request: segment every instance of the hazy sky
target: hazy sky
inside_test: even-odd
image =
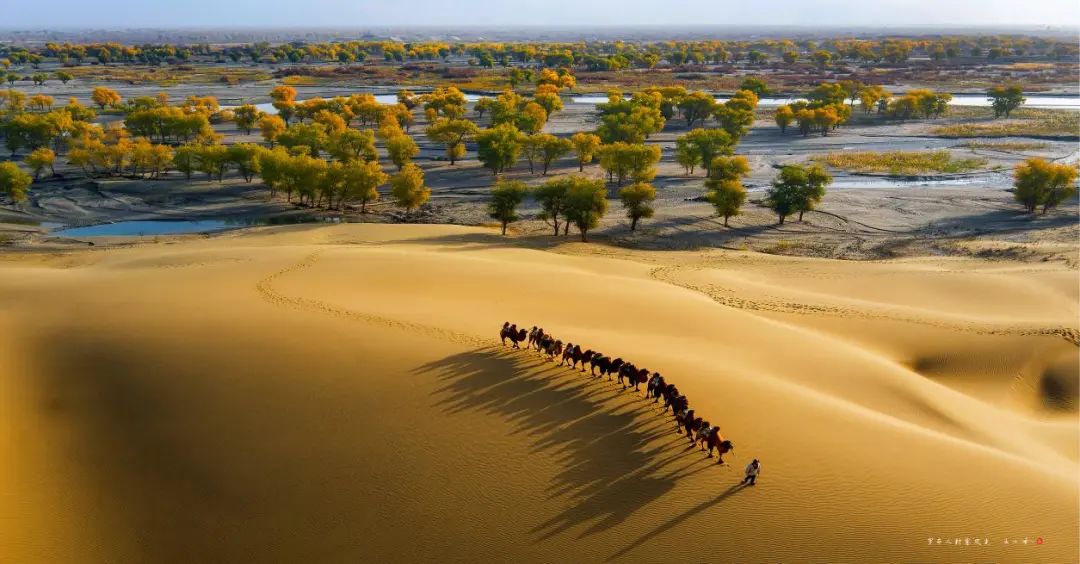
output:
[[[767,1],[727,0],[531,0],[524,2],[505,0],[264,0],[257,2],[230,0],[54,0],[40,4],[21,2],[18,10],[6,10],[0,24],[4,28],[136,27],[140,26],[163,27],[196,26],[223,27],[254,26],[317,26],[350,27],[411,24],[440,26],[541,25],[667,25],[738,24],[819,26],[824,25],[1046,25],[1059,26],[1080,24],[1080,0],[771,0]]]

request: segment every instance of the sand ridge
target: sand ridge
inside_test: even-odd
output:
[[[547,250],[520,246],[486,229],[449,226],[343,225],[264,228],[175,242],[0,262],[0,324],[11,337],[11,353],[0,360],[5,410],[0,415],[0,448],[10,464],[0,474],[1,520],[21,523],[0,532],[0,553],[14,561],[417,561],[553,561],[572,553],[578,561],[652,561],[677,555],[691,561],[864,561],[868,550],[889,561],[1068,561],[1076,556],[1077,498],[1076,345],[1048,329],[1075,330],[1076,293],[1060,280],[1076,273],[1058,264],[1018,269],[990,261],[935,259],[857,263],[728,252],[646,252],[572,243]],[[506,320],[539,324],[561,337],[660,371],[738,446],[729,466],[718,466],[676,434],[670,416],[615,384],[498,345],[497,329]],[[929,545],[927,538],[989,536],[996,544],[978,549]],[[743,465],[755,456],[764,463],[757,487],[736,489]],[[798,309],[739,307],[708,292],[756,303],[807,305]],[[1044,536],[1044,545],[1013,548],[1002,538]],[[974,283],[982,296],[947,297]],[[1049,288],[1016,295],[1026,285]]]

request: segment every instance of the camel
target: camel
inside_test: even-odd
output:
[[[664,398],[663,411],[665,413],[672,404],[672,402],[679,394],[677,387],[673,384],[667,384],[667,386],[661,390],[660,396]]]
[[[594,377],[607,376],[610,382],[613,373],[624,390],[632,384],[636,392],[642,383],[647,383],[644,398],[653,397],[656,404],[663,398],[663,411],[671,410],[675,422],[677,435],[685,434],[691,445],[697,444],[711,459],[713,450],[717,451],[718,464],[723,464],[723,455],[734,451],[734,444],[720,435],[718,426],[713,426],[689,408],[688,398],[680,393],[675,385],[667,382],[659,372],[650,372],[620,358],[613,359],[597,351],[583,350],[580,346],[558,340],[536,325],[529,329],[521,329],[507,320],[500,329],[500,338],[504,347],[508,338],[513,348],[520,349],[520,344],[525,343],[527,348],[533,348],[548,356],[550,361],[560,357],[560,364],[587,371]]]
[[[692,439],[692,443],[701,445],[702,451],[704,448],[704,441],[712,428],[711,424],[706,420],[702,420],[698,426],[695,435]]]
[[[563,351],[562,346],[562,341],[554,339],[551,335],[544,334],[538,341],[537,347],[541,352],[547,354],[549,360],[553,360],[556,355],[561,355]]]
[[[528,332],[526,329],[517,330],[516,324],[511,325],[507,321],[500,332],[500,338],[504,347],[506,344],[506,340],[510,339],[513,348],[520,349],[519,343],[526,340]]]
[[[684,395],[678,395],[671,399],[670,405],[672,410],[673,415],[677,418],[677,414],[682,411],[688,410],[688,398]]]
[[[694,434],[702,428],[703,426],[709,424],[701,418],[696,416],[691,418],[687,417],[684,422],[684,426],[687,437],[692,447],[695,442]]]
[[[621,366],[617,374],[618,382],[626,389],[629,385],[633,385],[635,391],[639,391],[639,385],[648,379],[648,370],[643,368],[639,369],[631,363],[626,363]],[[624,379],[626,380],[624,384]]]
[[[633,369],[633,364],[628,362],[622,365],[616,372],[616,380],[625,390],[625,385],[623,382],[626,377],[628,372]]]
[[[663,378],[659,372],[654,372],[650,379],[648,381],[644,397],[647,398],[653,395],[658,386],[663,386]]]
[[[646,368],[642,368],[633,372],[629,375],[632,382],[634,391],[640,391],[639,387],[641,383],[647,382],[649,378],[649,370]]]
[[[555,357],[561,355],[563,351],[563,344],[561,340],[556,340],[547,335],[544,347],[544,351],[548,356],[550,360],[554,360]]]
[[[562,353],[562,358],[560,364],[561,365],[565,364],[570,365],[570,361],[574,358],[575,351],[580,351],[580,348],[578,346],[568,342]]]
[[[653,388],[651,392],[654,398],[654,402],[652,403],[657,403],[661,398],[666,390],[668,385],[663,377],[659,373],[658,372],[655,376],[657,377],[656,383]]]
[[[591,363],[590,374],[593,376],[597,376],[596,371],[599,367],[600,371],[600,376],[604,375],[611,364],[611,358],[597,352],[593,357]]]
[[[541,345],[542,343],[548,335],[544,331],[542,328],[535,328],[535,333],[532,337],[529,343],[529,348],[534,348],[538,351],[542,350]]]
[[[574,355],[573,362],[573,366],[575,369],[580,361],[580,371],[585,372],[585,364],[590,361],[595,353],[590,349],[582,352],[579,347],[577,350],[577,354]]]
[[[708,458],[712,458],[712,451],[715,447],[717,451],[718,464],[723,464],[722,454],[734,451],[734,447],[732,442],[723,438],[719,431],[719,427],[713,427],[711,432],[706,436],[706,443],[708,446]]]
[[[677,433],[682,434],[682,429],[689,421],[693,421],[695,418],[695,410],[691,409],[678,411],[675,416],[675,424],[677,431]]]
[[[610,380],[610,376],[617,373],[626,362],[620,357],[611,361],[607,370],[608,379]]]

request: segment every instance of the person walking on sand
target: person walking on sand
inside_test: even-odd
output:
[[[756,478],[760,472],[760,465],[759,460],[755,459],[745,467],[745,477],[741,483],[755,486]]]

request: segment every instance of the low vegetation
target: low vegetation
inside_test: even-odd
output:
[[[1043,150],[1048,148],[1050,144],[1039,142],[1013,142],[969,141],[957,145],[957,147],[966,148],[974,150],[987,150],[1011,152]]]
[[[831,153],[818,157],[814,157],[814,161],[836,169],[854,172],[873,173],[887,173],[893,175],[909,175],[935,173],[960,173],[979,169],[987,165],[987,158],[956,158],[946,149],[936,151],[844,152]]]
[[[931,134],[939,137],[956,138],[999,137],[1077,137],[1080,133],[1080,113],[1066,110],[1019,109],[1012,112],[1011,119],[997,121],[990,123],[975,123],[944,125],[932,128]]]

